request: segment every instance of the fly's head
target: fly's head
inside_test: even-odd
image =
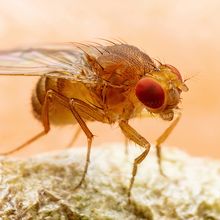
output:
[[[140,79],[137,83],[135,88],[135,92],[137,97],[145,106],[148,111],[154,113],[159,114],[162,119],[169,121],[173,119],[174,115],[174,109],[178,109],[178,105],[181,99],[180,96],[182,91],[188,91],[188,89],[184,82],[180,73],[176,68],[171,65],[167,64],[162,64],[155,70],[154,70],[147,75]]]

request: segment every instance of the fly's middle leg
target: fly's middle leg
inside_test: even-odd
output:
[[[161,145],[168,137],[176,126],[180,119],[181,115],[180,113],[176,118],[164,132],[159,137],[156,141],[156,149],[158,161],[158,164],[160,172],[164,177],[165,175],[162,168],[162,164],[161,161],[162,163],[161,150]]]
[[[150,145],[148,141],[143,137],[133,128],[129,125],[127,121],[120,121],[119,125],[122,131],[126,137],[134,142],[145,149],[137,158],[136,157],[133,163],[132,176],[130,180],[130,182],[128,190],[128,197],[130,203],[131,192],[135,179],[136,173],[137,175],[138,166],[146,157],[147,156],[150,149]]]

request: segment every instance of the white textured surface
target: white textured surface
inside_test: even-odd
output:
[[[92,149],[92,156],[88,174],[86,178],[86,184],[76,191],[73,190],[79,180],[85,159],[85,152],[84,148],[77,148],[66,151],[61,151],[50,154],[39,155],[27,160],[23,160],[14,158],[1,158],[0,201],[0,220],[11,219],[54,219],[109,219],[126,219],[130,220],[137,219],[153,219],[158,220],[179,219],[183,220],[188,219],[192,220],[201,219],[220,219],[220,162],[205,159],[193,158],[178,150],[167,148],[163,148],[163,154],[164,158],[163,163],[164,170],[168,178],[159,175],[154,149],[140,167],[132,193],[132,201],[131,205],[127,205],[127,189],[131,172],[131,166],[134,157],[142,152],[140,148],[132,146],[128,149],[130,150],[129,159],[124,153],[124,147],[119,144],[108,146],[102,146]]]

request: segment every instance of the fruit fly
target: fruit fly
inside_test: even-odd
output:
[[[150,143],[135,130],[129,123],[130,119],[140,116],[144,110],[167,121],[173,121],[156,141],[156,145],[158,161],[161,173],[162,173],[161,162],[161,144],[165,141],[180,119],[180,112],[178,106],[180,99],[181,92],[188,90],[180,73],[174,66],[157,62],[136,47],[126,43],[109,41],[108,45],[96,44],[90,44],[70,43],[58,46],[60,48],[35,48],[24,50],[4,51],[0,53],[0,75],[19,76],[41,76],[32,95],[32,106],[35,117],[41,121],[43,126],[43,131],[37,134],[23,144],[12,150],[1,154],[7,155],[19,150],[48,133],[50,130],[50,124],[62,125],[71,124],[78,124],[87,137],[87,153],[85,166],[81,179],[76,187],[77,188],[83,183],[88,169],[93,135],[87,125],[87,121],[98,121],[103,123],[112,124],[117,123],[125,137],[129,139],[143,148],[143,152],[134,160],[131,177],[128,189],[128,197],[130,198],[131,191],[135,178],[139,164],[145,159],[150,149]]]

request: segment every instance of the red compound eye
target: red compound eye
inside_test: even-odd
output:
[[[182,81],[183,81],[182,78],[182,77],[179,71],[173,66],[169,64],[165,64],[164,66],[169,68],[172,72],[173,73]]]
[[[154,109],[158,109],[159,108],[164,104],[165,96],[164,91],[160,84],[154,80],[149,78],[144,78],[140,80],[139,80],[136,86],[136,95],[139,100],[147,107]]]

